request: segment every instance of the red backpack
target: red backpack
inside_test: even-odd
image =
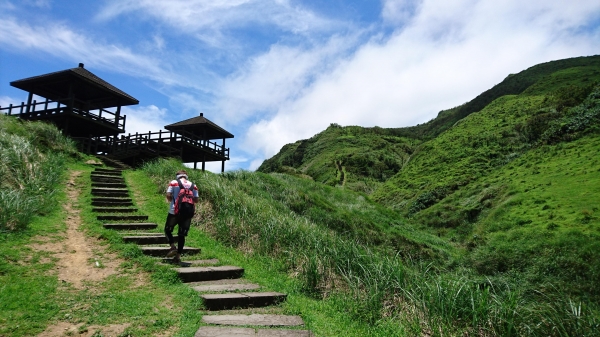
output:
[[[178,184],[180,189],[178,194],[175,200],[174,207],[174,211],[175,215],[179,215],[184,217],[189,218],[193,217],[195,210],[193,190],[195,185],[192,182],[190,188],[185,188],[179,179],[177,179]]]

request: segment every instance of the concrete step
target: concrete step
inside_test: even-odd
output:
[[[111,192],[99,191],[95,191],[97,192],[92,191],[92,195],[94,196],[105,197],[128,197],[130,193],[126,192],[120,192],[122,191],[115,192],[109,191]]]
[[[123,170],[124,169],[116,168],[109,168],[111,169],[105,168],[95,168],[93,172],[122,172]]]
[[[237,308],[254,308],[275,305],[285,301],[287,295],[282,293],[274,292],[246,292],[242,293],[234,293],[212,294],[203,294],[199,296],[203,299],[204,304],[207,309],[212,311],[217,310],[227,310]]]
[[[142,230],[153,229],[157,228],[158,225],[155,223],[108,223],[103,225],[103,227],[107,229],[122,230]]]
[[[103,176],[91,176],[91,180],[94,184],[94,182],[114,183],[125,183],[125,181],[124,179],[119,177]]]
[[[168,240],[163,233],[162,235],[157,235],[137,236],[123,236],[123,241],[127,243],[134,243],[140,245],[164,244],[169,244]],[[175,241],[177,242],[178,237],[174,236]]]
[[[138,209],[136,208],[131,208],[111,207],[97,207],[93,208],[93,211],[99,213],[133,213],[138,211]]]
[[[140,246],[141,251],[142,250],[143,254],[148,256],[163,257],[169,252],[170,248],[171,247],[165,246],[166,247],[150,246]],[[188,247],[184,247],[183,250],[183,254],[189,255],[193,255],[198,254],[201,252],[201,248]]]
[[[305,324],[300,316],[264,314],[254,314],[248,315],[240,314],[238,315],[204,315],[201,322],[208,324],[242,326],[242,325],[249,326],[301,326]]]
[[[124,192],[128,193],[129,192],[127,188],[110,188],[100,187],[98,188],[92,188],[92,194],[95,192]]]
[[[102,216],[97,216],[97,219],[103,221],[116,221],[120,220],[127,221],[143,221],[148,220],[148,216],[146,215],[100,215]]]
[[[239,267],[233,266],[220,266],[216,267],[188,267],[178,268],[174,269],[178,272],[180,278],[184,283],[191,282],[210,281],[214,280],[229,279],[234,279],[242,277],[244,269]]]
[[[100,170],[96,169],[90,174],[93,175],[114,176],[118,176],[121,177],[122,175],[122,171],[108,170]]]
[[[92,182],[92,188],[125,188],[128,186],[124,183],[120,183],[102,182]]]
[[[129,201],[116,202],[96,201],[92,201],[92,206],[105,207],[118,207],[129,206],[133,206],[133,202]]]
[[[165,264],[172,265],[176,265],[183,268],[201,266],[211,265],[215,265],[219,263],[219,259],[198,260],[194,260],[182,261],[178,263],[174,263],[172,259],[170,258],[164,258],[161,262]]]
[[[251,283],[237,279],[229,279],[225,280],[214,281],[200,282],[194,282],[192,287],[190,283],[191,288],[198,292],[220,292],[229,291],[227,292],[254,290],[260,289],[260,285]]]
[[[313,337],[312,333],[308,330],[292,330],[270,329],[260,329],[256,330],[252,328],[242,328],[220,327],[205,326],[199,328],[193,337]]]
[[[92,200],[92,202],[132,202],[132,198],[126,197],[93,197]]]

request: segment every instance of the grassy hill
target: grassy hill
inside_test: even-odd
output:
[[[598,156],[600,147],[600,55],[556,61],[535,66],[517,74],[511,74],[501,83],[462,106],[441,112],[435,120],[414,127],[391,129],[330,126],[327,130],[309,139],[286,145],[277,155],[263,163],[259,172],[286,172],[309,175],[316,181],[340,186],[339,180],[323,178],[335,176],[341,166],[355,182],[344,187],[364,192],[373,191],[368,198],[392,209],[408,224],[425,232],[434,234],[453,246],[460,256],[450,266],[469,269],[474,279],[480,277],[500,282],[508,282],[514,286],[534,293],[543,289],[553,289],[586,303],[600,303],[600,295],[596,286],[600,278],[600,167]],[[385,155],[394,157],[397,164],[384,166],[390,171],[397,171],[392,177],[373,174],[364,167],[376,167]],[[349,135],[358,146],[348,146],[342,141]],[[354,156],[372,159],[368,163],[353,161]],[[357,188],[363,182],[372,189]],[[388,142],[388,138],[399,139],[397,143]]]

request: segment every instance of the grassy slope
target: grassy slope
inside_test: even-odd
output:
[[[411,127],[401,128],[379,128],[343,127],[333,124],[326,130],[309,139],[286,145],[272,158],[265,160],[258,171],[267,173],[272,172],[281,172],[299,175],[303,174],[311,177],[316,181],[332,185],[341,184],[342,172],[346,172],[347,188],[368,193],[379,187],[381,181],[385,181],[400,170],[414,150],[422,141],[434,139],[464,118],[483,109],[497,99],[506,95],[533,94],[544,94],[568,84],[586,85],[600,77],[600,56],[567,59],[539,64],[517,74],[511,74],[499,84],[481,94],[472,100],[458,107],[443,111],[434,119],[426,123]]]
[[[310,139],[286,145],[276,156],[263,162],[257,171],[262,172],[282,172],[296,175],[312,177],[315,181],[333,186],[342,185],[353,190],[367,193],[371,193],[379,184],[395,174],[399,171],[420,142],[419,140],[396,136],[381,128],[342,127],[332,124],[328,129]]]

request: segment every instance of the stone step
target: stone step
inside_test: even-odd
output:
[[[123,241],[127,243],[134,243],[140,245],[164,244],[165,244],[169,243],[167,238],[166,238],[164,234],[161,235],[131,236],[123,236]],[[174,236],[175,241],[177,241],[178,237]]]
[[[136,208],[130,208],[110,207],[97,207],[93,208],[93,211],[99,213],[133,213],[138,211],[138,209]]]
[[[114,175],[98,174],[91,174],[91,180],[94,181],[105,180],[117,182],[124,182],[124,178],[121,176]]]
[[[153,229],[157,228],[158,225],[155,223],[107,223],[109,224],[104,224],[103,227],[107,229],[122,230],[142,230]]]
[[[101,187],[108,188],[125,188],[128,186],[124,183],[120,183],[104,182],[92,182],[92,188],[103,188]]]
[[[260,289],[260,285],[251,283],[239,282],[230,282],[233,281],[239,281],[236,279],[232,280],[221,280],[217,283],[213,281],[203,282],[194,282],[195,286],[191,286],[191,288],[198,292],[222,292],[227,291],[229,292],[247,290],[255,290]]]
[[[97,219],[103,221],[116,221],[120,220],[127,221],[143,221],[148,220],[148,216],[146,215],[100,215],[102,216],[97,216]]]
[[[244,269],[239,267],[233,266],[220,266],[216,267],[188,267],[178,268],[174,269],[178,272],[180,278],[184,283],[216,280],[227,279],[234,279],[242,277]]]
[[[124,169],[116,168],[109,168],[111,169],[105,168],[96,168],[95,167],[94,172],[122,172],[123,170]]]
[[[162,257],[166,256],[170,249],[171,248],[167,246],[163,247],[147,246],[140,246],[141,251],[142,250],[143,254],[149,256]],[[183,254],[192,255],[198,254],[202,251],[201,250],[200,248],[188,247],[184,247],[183,250]]]
[[[110,188],[100,187],[98,188],[92,188],[92,194],[95,192],[124,192],[128,193],[129,192],[127,188]]]
[[[92,200],[92,202],[132,202],[132,198],[126,197],[117,198],[113,197],[93,197]]]
[[[219,260],[217,259],[199,260],[195,260],[181,261],[178,263],[172,262],[174,261],[170,258],[163,258],[161,262],[165,264],[174,265],[185,268],[189,267],[202,266],[211,265],[215,265],[219,263]]]
[[[91,175],[95,175],[112,176],[122,176],[122,171],[106,170],[100,170],[96,169],[91,174]]]
[[[92,201],[92,206],[105,207],[118,207],[129,206],[133,206],[133,202],[129,201],[116,202],[96,201]]]
[[[199,296],[203,299],[204,304],[207,309],[212,311],[217,310],[227,310],[237,308],[254,308],[275,305],[285,301],[287,295],[282,293],[274,292],[247,292],[243,293],[234,293],[212,294],[203,294]]]
[[[91,180],[93,183],[96,182],[115,183],[125,183],[125,181],[124,179],[119,177],[101,176],[91,176]]]
[[[113,207],[95,207],[91,210],[97,213],[134,213],[138,211],[138,209],[137,208],[133,208]]]
[[[237,315],[204,315],[202,318],[202,322],[208,324],[242,326],[240,325],[255,326],[301,326],[305,324],[300,316],[279,315],[267,314],[253,314],[249,315],[239,314]]]
[[[270,329],[260,329],[256,330],[252,328],[242,328],[220,327],[205,326],[199,328],[193,337],[313,337],[312,333],[308,330],[292,330]]]
[[[113,192],[95,191],[97,192],[92,191],[92,195],[102,197],[128,197],[130,193],[126,192]]]

